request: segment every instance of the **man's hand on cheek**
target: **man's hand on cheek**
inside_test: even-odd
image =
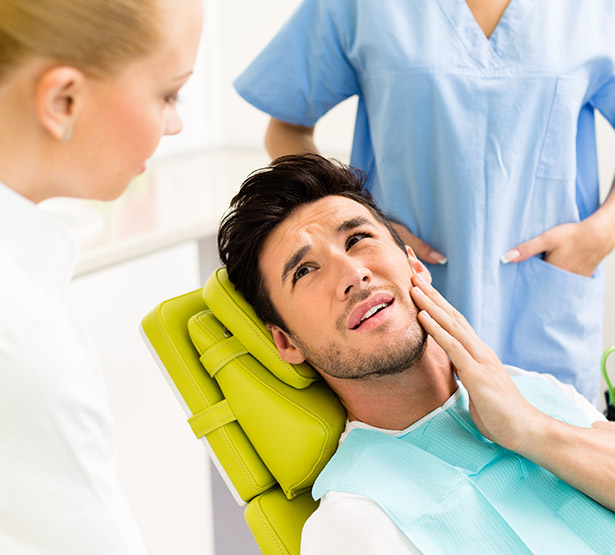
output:
[[[502,446],[517,452],[523,451],[523,443],[527,437],[527,430],[536,425],[538,420],[547,417],[528,403],[521,395],[495,353],[478,337],[473,329],[461,314],[455,309],[429,284],[419,274],[412,277],[414,286],[411,290],[412,298],[420,310],[419,321],[426,331],[448,355],[459,378],[467,390],[470,398],[470,412],[476,426],[483,435]]]

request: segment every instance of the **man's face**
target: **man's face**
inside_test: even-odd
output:
[[[410,298],[411,276],[420,265],[416,259],[399,248],[387,228],[376,220],[366,207],[348,198],[337,196],[329,196],[298,208],[271,233],[264,243],[259,262],[271,300],[289,329],[287,333],[274,326],[272,331],[280,353],[288,362],[298,363],[306,359],[324,374],[342,379],[363,379],[402,372],[418,359],[423,352],[426,336],[417,319],[418,310]]]

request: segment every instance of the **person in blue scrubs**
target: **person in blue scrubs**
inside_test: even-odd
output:
[[[366,171],[373,195],[409,245],[429,267],[434,284],[465,317],[505,363],[537,371],[550,371],[594,402],[598,401],[599,358],[602,344],[604,282],[600,262],[615,247],[615,191],[600,205],[594,120],[596,109],[615,127],[615,2],[596,0],[590,5],[573,0],[499,0],[488,4],[474,0],[380,0],[305,0],[271,42],[235,82],[236,89],[246,100],[272,116],[266,142],[271,156],[314,150],[313,127],[328,110],[350,96],[359,96],[351,164]]]

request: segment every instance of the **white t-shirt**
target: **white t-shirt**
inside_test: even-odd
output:
[[[373,500],[356,494],[330,491],[322,497],[319,507],[309,518],[303,527],[301,546],[301,555],[412,555],[421,553]],[[525,371],[511,366],[505,366],[510,376],[529,375],[539,376],[556,386],[583,411],[590,423],[607,420],[593,405],[577,392],[573,386],[564,384],[551,375]],[[404,430],[399,431],[375,428],[359,421],[347,422],[345,430],[340,439],[340,444],[352,429],[364,429],[377,430],[392,436],[404,435],[414,428],[422,424],[444,410],[459,397],[461,390],[457,390],[447,402]]]
[[[45,214],[35,205],[0,183],[0,553],[6,555],[142,555],[145,550],[134,519],[119,485],[116,469],[111,417],[103,375],[90,339],[75,316],[68,311],[65,300],[76,257],[75,241],[68,230]]]

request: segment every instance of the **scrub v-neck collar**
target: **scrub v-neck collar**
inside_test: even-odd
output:
[[[497,25],[488,39],[465,0],[438,0],[442,11],[457,38],[464,46],[469,55],[480,69],[490,69],[505,68],[509,59],[518,59],[518,52],[515,45],[518,33],[521,28],[528,7],[524,5],[526,0],[510,0]]]

